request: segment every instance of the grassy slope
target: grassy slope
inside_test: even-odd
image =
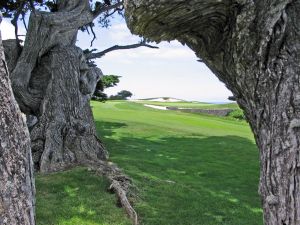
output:
[[[185,101],[179,102],[165,102],[147,101],[137,101],[137,103],[144,104],[148,104],[160,106],[166,106],[184,108],[190,108],[209,109],[225,109],[223,108],[230,109],[237,109],[239,108],[237,104],[236,103],[220,104],[213,104],[197,102],[183,102]]]
[[[109,185],[106,180],[89,172],[84,168],[78,168],[70,171],[48,175],[37,175],[36,179],[37,197],[36,209],[37,211],[37,224],[40,225],[132,225],[126,217],[122,209],[116,207],[116,201],[115,196],[105,191]]]
[[[257,192],[258,176],[259,178],[258,152],[248,125],[243,122],[238,122],[215,117],[157,110],[143,107],[141,104],[115,101],[104,103],[93,102],[92,105],[98,130],[110,152],[111,160],[117,163],[133,178],[140,191],[140,199],[136,204],[136,208],[145,225],[228,225],[257,225],[262,224],[262,213]]]

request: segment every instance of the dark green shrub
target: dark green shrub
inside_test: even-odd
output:
[[[242,110],[240,109],[236,109],[234,110],[228,114],[228,117],[234,118],[240,120],[245,120],[245,116]]]

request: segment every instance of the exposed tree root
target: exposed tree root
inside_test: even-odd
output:
[[[134,225],[138,225],[138,219],[136,211],[133,208],[128,200],[126,191],[124,191],[124,190],[118,181],[114,180],[113,180],[109,188],[111,190],[115,192],[120,202],[122,207],[126,210],[127,215],[130,217],[133,222]]]
[[[86,165],[97,173],[102,176],[105,176],[109,181],[111,183],[108,189],[108,191],[115,193],[118,199],[118,202],[122,208],[124,208],[127,214],[132,221],[133,225],[137,225],[139,224],[138,220],[138,216],[136,212],[128,199],[128,196],[131,191],[134,187],[132,184],[132,180],[121,171],[123,170],[120,169],[114,164],[110,162],[105,162],[103,161],[99,163],[90,162],[86,163]]]

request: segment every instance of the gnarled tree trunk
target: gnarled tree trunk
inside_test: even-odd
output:
[[[30,134],[31,132],[32,149],[37,169],[43,172],[48,172],[60,170],[79,164],[83,164],[90,161],[106,160],[106,154],[103,146],[97,136],[89,101],[96,84],[102,73],[98,68],[88,68],[83,57],[83,53],[79,48],[71,47],[58,47],[51,50],[45,63],[51,70],[51,78],[48,82],[39,112],[38,121],[31,129]]]
[[[33,173],[33,167],[31,155],[29,133],[18,106],[14,98],[12,90],[7,67],[5,61],[1,35],[0,36],[0,224],[5,225],[19,224],[26,225],[35,225],[34,212],[34,197],[35,193]],[[2,18],[0,13],[0,23]]]
[[[264,220],[266,225],[300,225],[300,219],[300,78],[300,0],[281,0],[263,1],[241,0],[232,1],[206,0],[151,1],[147,0],[127,0],[126,5],[126,14],[128,25],[133,32],[155,41],[176,39],[189,46],[233,93],[239,105],[243,109],[250,124],[260,151],[261,173],[259,191],[261,195],[264,212]]]
[[[34,163],[36,169],[45,172],[61,170],[74,165],[83,164],[90,160],[95,162],[107,159],[107,153],[97,136],[89,101],[94,91],[97,82],[102,74],[101,70],[94,67],[90,67],[87,63],[82,50],[75,46],[78,29],[83,26],[93,21],[96,15],[90,10],[89,0],[77,0],[73,1],[58,0],[58,12],[41,12],[37,11],[31,14],[29,21],[29,26],[24,45],[22,49],[11,40],[4,43],[6,48],[6,54],[9,60],[9,69],[11,73],[12,86],[17,101],[22,111],[28,115],[28,122],[30,130]]]

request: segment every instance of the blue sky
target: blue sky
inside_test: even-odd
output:
[[[121,90],[130,90],[134,95],[134,99],[165,96],[178,98],[188,100],[193,100],[209,102],[225,102],[231,93],[210,71],[203,63],[197,62],[197,58],[193,52],[187,47],[182,45],[176,41],[170,43],[164,42],[158,44],[159,49],[141,48],[137,49],[114,51],[97,60],[97,64],[104,74],[113,74],[122,76],[121,81],[117,87],[107,89],[106,93],[110,95],[115,94]],[[141,39],[131,34],[123,20],[115,19],[109,29],[99,28],[95,28],[97,39],[94,41],[93,48],[103,50],[116,44],[123,45],[136,43]],[[14,33],[13,28],[8,20],[4,20],[1,26],[2,35],[3,39],[14,38]],[[84,49],[89,48],[92,37],[85,33],[80,33],[78,37],[78,46]],[[20,33],[25,34],[25,31],[20,24]]]

